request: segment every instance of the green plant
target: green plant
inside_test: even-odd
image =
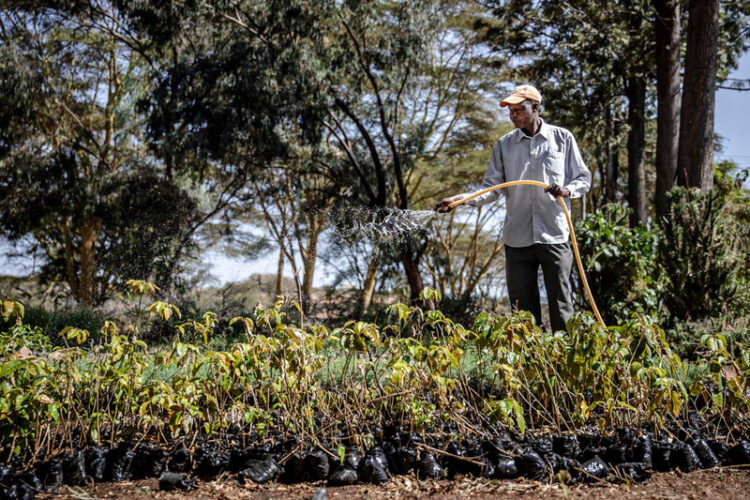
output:
[[[502,399],[488,398],[490,410],[502,409],[507,419],[518,412],[512,401],[519,403],[527,422],[533,416],[530,422],[560,428],[586,424],[593,420],[604,429],[638,421],[649,421],[659,427],[669,418],[679,417],[688,399],[686,387],[686,365],[670,351],[663,331],[646,317],[634,318],[621,326],[604,329],[588,314],[580,314],[570,321],[570,333],[547,334],[535,325],[532,317],[526,312],[516,315],[499,317],[483,314],[478,317],[475,326],[481,365],[487,366],[492,376],[491,387],[499,383]]]
[[[0,304],[0,328],[0,356],[7,356],[11,355],[23,347],[35,352],[49,352],[52,347],[50,340],[42,331],[40,327],[33,327],[22,322],[25,316],[26,310],[22,304],[18,302],[10,300],[3,300]]]
[[[667,281],[661,295],[671,320],[695,321],[703,318],[731,314],[742,314],[748,311],[750,292],[747,287],[742,250],[748,244],[742,233],[747,230],[733,214],[726,192],[720,186],[708,191],[688,190],[679,186],[668,193],[670,206],[668,212],[659,219],[664,235],[658,242],[658,260],[664,271]]]
[[[750,348],[750,316],[746,315],[738,317],[728,314],[723,314],[716,317],[710,317],[695,321],[675,321],[671,328],[666,332],[674,349],[681,357],[692,360],[696,360],[701,344],[701,339],[706,335],[722,334],[726,341],[726,348],[733,356],[738,357]]]
[[[618,204],[610,204],[576,222],[575,232],[589,284],[600,312],[607,324],[620,324],[628,320],[635,314],[656,315],[659,310],[660,296],[663,285],[659,272],[656,251],[661,235],[660,229],[650,221],[643,225],[633,228],[628,227],[630,210]],[[577,293],[581,307],[586,307],[584,293]]]
[[[23,320],[26,324],[34,328],[39,328],[50,340],[55,345],[63,345],[59,333],[64,327],[72,326],[92,332],[98,332],[105,320],[102,314],[90,308],[82,307],[52,311],[36,307],[29,307]],[[92,341],[99,340],[98,335],[95,335]]]
[[[89,331],[71,326],[60,332],[69,346],[49,358],[0,359],[0,449],[30,458],[43,451],[49,454],[88,444],[112,445],[123,440],[150,436],[163,440],[183,436],[192,442],[198,435],[217,436],[238,425],[262,438],[272,432],[320,444],[331,451],[354,442],[366,447],[375,431],[386,426],[406,426],[414,432],[430,432],[437,424],[450,423],[458,436],[487,436],[498,424],[522,431],[542,429],[573,430],[598,425],[603,429],[651,422],[657,429],[673,419],[684,419],[692,397],[704,399],[703,413],[729,419],[748,411],[747,389],[750,378],[750,356],[746,351],[735,357],[720,335],[703,338],[700,362],[690,365],[673,353],[662,330],[649,317],[635,317],[620,326],[604,329],[588,314],[579,314],[570,323],[570,333],[545,334],[527,313],[499,316],[481,312],[470,331],[439,312],[398,303],[390,307],[391,321],[383,327],[368,322],[350,322],[332,331],[321,325],[300,326],[290,323],[285,311],[296,306],[281,299],[268,308],[257,307],[252,317],[234,317],[228,323],[245,331],[239,342],[214,350],[211,345],[215,314],[206,312],[201,319],[183,322],[180,337],[154,351],[115,320],[107,320],[97,334],[106,341],[84,351]],[[156,300],[148,309],[161,320],[173,319],[177,312],[168,304]],[[16,338],[35,339],[35,332],[19,323]],[[7,306],[4,315],[22,320],[21,308]],[[440,300],[435,291],[426,291],[422,298]],[[81,429],[81,440],[72,436]]]
[[[727,340],[722,334],[711,335],[706,334],[701,337],[700,343],[709,369],[708,373],[692,384],[690,389],[693,396],[700,396],[706,404],[713,403],[720,413],[728,418],[734,410],[744,413],[750,412],[750,400],[747,396],[747,392],[750,387],[750,352],[745,351],[738,357],[733,357],[727,349]]]
[[[32,327],[26,324],[21,323],[12,325],[4,331],[0,332],[0,355],[6,356],[14,352],[23,347],[25,347],[36,353],[49,352],[52,350],[52,343],[39,327]]]

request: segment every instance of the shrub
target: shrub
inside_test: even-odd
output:
[[[707,318],[694,322],[677,321],[667,333],[673,348],[681,357],[692,360],[696,359],[700,350],[700,340],[706,335],[722,334],[726,341],[727,352],[738,358],[750,347],[750,317],[746,316],[734,318],[727,315]]]
[[[13,324],[0,330],[0,355],[7,356],[17,351],[23,347],[30,349],[34,353],[51,352],[52,345],[49,339],[42,331],[39,327],[32,327],[22,323],[20,324]]]
[[[27,308],[24,323],[33,328],[39,328],[50,340],[54,345],[65,345],[59,333],[65,328],[69,326],[88,331],[91,335],[96,336],[104,323],[104,319],[102,315],[94,310],[82,307],[73,309],[54,311],[48,311],[42,308]]]
[[[746,228],[737,215],[736,202],[726,184],[718,184],[711,191],[689,190],[678,186],[668,193],[669,211],[659,219],[663,234],[658,244],[658,258],[667,278],[661,297],[669,313],[670,322],[681,321],[695,321],[705,318],[724,315],[739,316],[748,312],[747,257]]]
[[[659,297],[663,284],[659,277],[656,250],[660,235],[660,229],[651,221],[635,228],[628,227],[630,210],[618,204],[610,204],[578,221],[575,228],[577,241],[592,293],[604,320],[609,324],[621,324],[636,314],[655,315],[659,308]],[[579,286],[578,299],[582,307],[588,306],[583,290],[583,286]]]

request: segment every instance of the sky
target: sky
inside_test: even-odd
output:
[[[742,168],[750,170],[750,124],[746,121],[750,111],[750,91],[737,91],[718,89],[716,96],[715,119],[715,132],[721,137],[722,151],[715,154],[717,160],[732,159]],[[228,258],[218,251],[210,251],[203,255],[203,262],[210,267],[210,272],[216,279],[213,284],[222,284],[227,282],[243,280],[256,273],[273,273],[276,269],[277,252],[272,252],[267,256],[251,262]],[[10,263],[3,254],[6,243],[0,239],[0,275],[24,276],[32,272],[32,264],[21,266],[18,262]],[[740,79],[750,79],[750,52],[746,52],[740,60],[738,68],[728,76],[731,78]],[[330,277],[321,266],[316,271],[315,287],[329,283]]]
[[[716,159],[732,159],[741,167],[746,169],[750,168],[750,128],[747,120],[750,113],[750,91],[737,91],[718,89],[716,96],[715,121],[715,132],[723,138],[723,151],[716,154]],[[730,74],[730,78],[741,79],[750,79],[750,52],[746,52],[741,59],[737,70]]]

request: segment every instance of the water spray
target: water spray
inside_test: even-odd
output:
[[[384,244],[393,245],[406,241],[418,234],[425,232],[425,224],[437,215],[433,210],[405,210],[393,208],[380,207],[376,208],[360,207],[334,212],[332,218],[336,228],[335,235],[341,241],[348,241],[357,240],[365,237],[377,244]]]
[[[590,290],[583,267],[577,245],[573,227],[568,210],[561,196],[556,197],[562,207],[564,212],[569,229],[570,235],[578,269],[591,307],[598,321],[603,328],[607,328],[601,317]],[[452,209],[458,206],[484,194],[495,190],[518,185],[532,185],[541,187],[546,189],[549,186],[539,181],[523,180],[518,180],[499,184],[479,191],[463,199],[450,204],[445,208]]]

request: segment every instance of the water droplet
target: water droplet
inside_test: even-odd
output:
[[[367,238],[378,244],[389,244],[393,245],[402,244],[417,236],[426,234],[428,228],[427,223],[436,216],[436,212],[429,210],[404,210],[389,208],[380,208],[358,207],[337,210],[331,214],[331,220],[335,228],[334,232],[339,244],[352,242]]]

